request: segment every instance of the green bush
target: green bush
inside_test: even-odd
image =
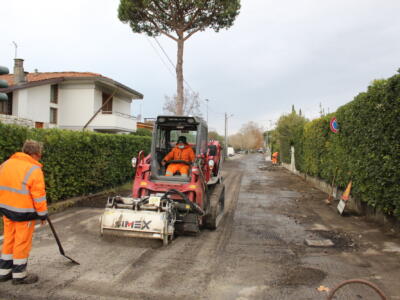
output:
[[[297,169],[310,175],[315,176],[330,182],[336,173],[335,183],[343,189],[351,179],[353,183],[352,193],[355,197],[388,214],[400,217],[400,87],[400,75],[396,75],[386,80],[375,80],[369,87],[367,91],[356,96],[353,101],[339,108],[337,112],[306,123],[296,122],[293,113],[282,117],[278,122],[275,137],[282,153],[284,162],[290,162],[289,153],[290,144],[295,146],[296,164]],[[330,131],[329,124],[333,116],[337,118],[340,128],[337,134]]]
[[[130,161],[140,150],[150,151],[151,138],[142,136],[107,134],[51,129],[28,129],[23,127],[0,124],[0,162],[2,162],[15,152],[20,151],[23,142],[28,138],[44,142],[44,151],[42,159],[46,182],[46,186],[49,203],[80,195],[97,192],[103,189],[124,183],[133,176],[133,170]]]
[[[307,121],[303,116],[297,114],[293,109],[290,114],[281,116],[277,122],[277,126],[275,130],[275,134],[272,135],[273,139],[273,151],[279,151],[280,160],[286,163],[290,163],[291,157],[291,146],[297,147],[296,148],[295,156],[298,149],[301,154],[301,140],[303,133],[303,128]],[[301,158],[298,159],[301,160]]]
[[[136,132],[131,133],[131,135],[142,136],[147,136],[151,137],[152,135],[152,130],[144,128],[137,128]]]
[[[354,183],[353,194],[374,207],[378,208],[384,212],[400,217],[400,130],[400,75],[396,75],[386,80],[375,80],[366,93],[361,93],[349,104],[340,108],[337,112],[337,116],[341,129],[340,133],[343,147],[349,156],[348,163]]]

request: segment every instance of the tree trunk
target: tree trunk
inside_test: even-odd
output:
[[[176,66],[177,86],[177,90],[176,109],[176,114],[179,115],[183,115],[184,100],[183,71],[183,57],[184,43],[183,34],[184,33],[180,34],[177,43],[177,62]]]

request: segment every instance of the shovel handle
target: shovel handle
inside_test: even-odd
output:
[[[46,219],[48,223],[53,234],[59,248],[59,252],[63,255],[65,255],[65,253],[58,236],[52,223],[49,217],[47,215]]]

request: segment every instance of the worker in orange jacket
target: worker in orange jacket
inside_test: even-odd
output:
[[[278,152],[274,152],[272,155],[272,165],[277,165],[278,161],[279,154]]]
[[[22,152],[18,152],[13,155],[6,161],[0,165],[0,211],[3,215],[4,231],[4,238],[0,260],[0,281],[6,281],[12,279],[12,284],[28,284],[37,282],[39,277],[35,274],[27,274],[27,263],[32,243],[32,238],[36,219],[41,219],[43,225],[47,216],[47,206],[44,177],[42,170],[42,164],[39,163],[42,153],[42,144],[32,140],[28,140],[23,145]]]
[[[177,141],[176,145],[164,158],[161,165],[165,165],[167,161],[174,160],[181,160],[186,161],[190,163],[195,160],[195,154],[192,148],[188,144],[185,136],[180,136]],[[166,172],[166,176],[172,176],[179,171],[182,176],[188,176],[189,172],[189,165],[182,163],[172,163],[168,165]]]

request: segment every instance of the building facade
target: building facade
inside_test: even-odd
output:
[[[0,90],[8,95],[9,100],[0,102],[0,121],[8,123],[15,123],[38,128],[56,128],[76,130],[84,129],[101,132],[120,133],[127,133],[136,131],[136,118],[131,115],[131,105],[134,100],[144,99],[142,94],[120,83],[96,73],[84,72],[75,72],[25,73],[23,69],[23,59],[15,59],[14,74],[0,76],[0,78],[5,80],[10,84],[8,88]]]

